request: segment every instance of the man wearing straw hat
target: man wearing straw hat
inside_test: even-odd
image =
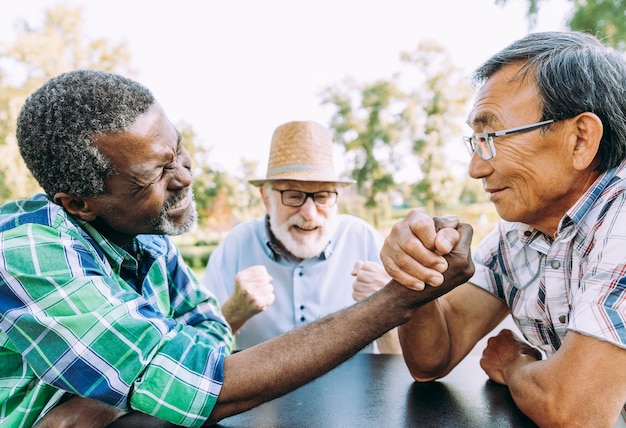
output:
[[[264,217],[248,221],[235,227],[212,254],[203,276],[203,282],[222,303],[222,311],[236,335],[237,349],[245,349],[350,305],[384,286],[389,279],[380,262],[379,253],[384,238],[371,226],[357,217],[338,213],[337,202],[339,189],[355,182],[336,176],[333,160],[333,145],[330,133],[322,124],[311,121],[292,121],[279,126],[273,133],[266,177],[249,181],[259,188],[267,213]],[[399,343],[394,330],[366,348],[365,352],[399,353]]]

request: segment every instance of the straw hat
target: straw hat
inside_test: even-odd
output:
[[[271,144],[266,177],[264,179],[248,180],[252,185],[261,186],[267,181],[278,180],[286,180],[324,182],[329,182],[341,184],[347,184],[354,183],[354,180],[340,179],[334,171],[332,139],[330,132],[319,123],[311,121],[293,121],[281,125],[274,131]]]

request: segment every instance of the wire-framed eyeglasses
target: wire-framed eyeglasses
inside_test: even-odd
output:
[[[476,153],[484,160],[489,160],[496,156],[496,152],[493,140],[493,137],[496,137],[508,135],[516,133],[526,132],[537,129],[556,121],[552,119],[524,126],[489,133],[485,132],[473,134],[471,137],[463,137],[463,140],[471,156]]]
[[[312,199],[317,207],[321,207],[326,208],[334,206],[337,202],[338,192],[333,191],[306,192],[295,190],[280,190],[275,188],[272,190],[279,192],[281,195],[281,201],[285,206],[294,207],[299,207],[303,206],[308,198]]]

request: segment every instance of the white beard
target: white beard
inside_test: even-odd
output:
[[[328,219],[319,214],[313,221],[305,221],[299,213],[294,214],[284,223],[280,225],[275,225],[276,209],[275,200],[271,200],[269,217],[270,223],[270,228],[275,237],[280,241],[284,248],[294,256],[301,259],[306,259],[319,256],[324,250],[329,243],[335,228],[336,207],[332,207]],[[322,230],[321,234],[316,234],[309,236],[298,236],[298,240],[294,238],[290,231],[290,227],[295,225],[304,229],[312,229],[316,227]]]

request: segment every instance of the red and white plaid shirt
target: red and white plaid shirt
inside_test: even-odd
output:
[[[531,344],[540,348],[549,356],[558,350],[568,330],[574,331],[609,342],[626,349],[626,161],[618,167],[604,173],[564,216],[554,239],[524,224],[501,221],[496,229],[481,242],[474,254],[476,272],[470,282],[486,290],[501,299],[509,306],[512,316],[520,330]]]

